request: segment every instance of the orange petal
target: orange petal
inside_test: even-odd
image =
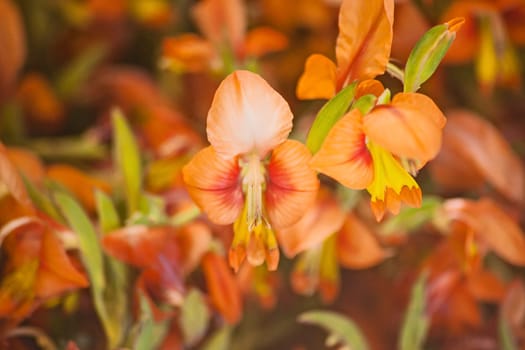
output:
[[[262,78],[258,75],[247,71],[236,71],[225,78],[216,91],[207,119],[207,132],[208,138],[218,155],[226,159],[231,158],[237,155],[256,151],[262,158],[273,148],[285,141],[292,128],[293,115],[287,102]]]
[[[343,227],[340,232],[336,235],[337,242],[336,244],[339,261],[341,265],[347,268],[361,269],[370,267],[380,263],[388,256],[387,252],[383,249],[369,228],[356,216],[350,213],[347,217]]]
[[[446,114],[449,120],[444,130],[443,141],[443,148],[436,159],[436,165],[433,161],[431,170],[438,183],[448,189],[470,189],[483,184],[485,180],[506,197],[517,202],[525,202],[525,170],[521,161],[508,142],[498,129],[488,122],[472,112],[458,110]]]
[[[315,154],[310,162],[310,166],[320,172],[333,178],[345,186],[354,189],[362,189],[367,187],[372,181],[374,176],[371,156],[366,146],[365,141],[366,137],[362,129],[362,117],[360,112],[356,109],[354,109],[339,120],[333,127],[328,134],[319,151]]]
[[[389,105],[377,105],[363,120],[363,129],[367,136],[376,143],[398,156],[419,160],[423,164],[436,156],[440,149],[442,137],[442,129],[446,122],[444,115],[430,98],[424,95],[416,93],[398,93]]]
[[[6,186],[9,192],[19,203],[28,208],[32,209],[33,207],[31,200],[27,194],[25,186],[21,177],[18,171],[10,160],[8,152],[4,145],[0,142],[0,183]]]
[[[192,198],[208,216],[212,222],[225,225],[233,223],[240,213],[244,202],[239,176],[240,176],[240,169],[236,159],[225,160],[219,157],[211,145],[197,153],[194,157],[182,170],[183,178],[189,193]]]
[[[238,323],[242,316],[242,308],[243,310],[241,291],[233,275],[224,258],[213,252],[209,252],[202,258],[202,266],[204,275],[212,304],[226,320],[230,324],[234,324]]]
[[[3,52],[0,56],[0,96],[4,95],[5,89],[10,88],[15,81],[18,72],[24,62],[26,54],[25,36],[23,22],[17,7],[17,2],[9,0],[0,1],[0,46]]]
[[[455,199],[445,202],[444,207],[445,211],[450,219],[457,220],[466,224],[474,231],[477,240],[493,251],[503,259],[513,264],[521,266],[525,266],[525,234],[520,228],[518,224],[501,208],[489,199],[483,199],[477,202],[463,199]]]
[[[268,169],[268,181],[265,193],[265,202],[271,225],[277,229],[296,223],[309,207],[314,203],[319,185],[316,172],[307,165],[311,157],[310,153],[306,147],[302,143],[292,140],[288,140],[273,150]]]
[[[34,153],[28,150],[23,148],[14,147],[10,147],[6,149],[7,151],[7,156],[11,161],[29,181],[36,185],[41,185],[44,179],[45,175],[45,171],[43,163],[38,156]]]
[[[213,48],[209,42],[194,34],[184,34],[179,36],[166,38],[162,44],[162,63],[177,72],[200,72],[210,67],[211,62],[215,53]]]
[[[344,0],[339,13],[339,34],[336,45],[336,53],[338,70],[337,90],[356,80],[370,79],[384,73],[390,56],[390,52],[393,35],[393,0],[376,0],[366,1]]]
[[[54,232],[46,230],[42,236],[39,268],[35,284],[35,291],[40,298],[47,298],[55,296],[68,290],[86,287],[90,284],[85,275],[77,270],[71,262],[62,244]]]
[[[458,17],[464,17],[465,21],[460,29],[457,33],[454,41],[448,50],[443,60],[444,63],[459,64],[466,63],[474,59],[478,52],[480,43],[479,37],[480,37],[478,21],[479,14],[482,13],[497,11],[494,6],[494,1],[479,0],[475,1],[457,1],[453,2],[443,15],[439,23],[443,23]]]
[[[195,5],[192,9],[193,16],[200,30],[208,40],[210,40],[217,47],[222,47],[225,41],[229,43],[234,50],[238,50],[243,43],[245,34],[246,24],[245,8],[242,0],[204,0]]]
[[[470,273],[467,277],[467,287],[474,296],[479,300],[489,302],[499,302],[503,299],[505,292],[505,286],[502,280],[498,276],[493,273],[489,271],[480,270],[473,273]]]
[[[345,220],[345,216],[337,202],[329,191],[325,190],[319,192],[317,200],[314,206],[310,208],[298,222],[291,226],[277,231],[279,243],[283,251],[287,257],[291,258],[299,253],[309,249],[318,245],[328,237],[338,231],[342,226]]]
[[[378,97],[383,93],[385,89],[383,85],[380,81],[373,79],[366,79],[368,80],[361,81],[358,85],[355,94],[354,100],[356,100],[356,101],[361,97],[368,94],[371,94],[377,97]]]
[[[336,91],[335,83],[336,79],[336,66],[331,60],[324,56],[319,54],[313,54],[308,57],[305,64],[305,69],[298,82],[296,90],[296,94],[299,99],[330,99],[335,95]]]
[[[111,188],[109,184],[96,178],[90,176],[71,166],[64,164],[51,165],[47,170],[47,176],[63,185],[76,196],[83,206],[91,212],[94,212],[96,207],[94,194],[96,189],[106,192],[110,192]]]
[[[174,235],[173,230],[167,227],[149,227],[142,225],[134,225],[110,232],[102,238],[102,244],[105,251],[116,258],[134,266],[144,268],[158,264],[158,257],[161,253],[170,255],[176,258],[179,254],[177,245],[170,240],[170,235]]]
[[[260,57],[266,54],[283,50],[288,46],[288,38],[283,34],[269,27],[258,27],[248,32],[244,48],[247,56],[256,57]]]

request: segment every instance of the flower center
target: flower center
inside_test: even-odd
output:
[[[234,224],[234,237],[229,255],[230,264],[236,271],[246,257],[249,263],[255,266],[261,265],[266,261],[269,269],[273,270],[277,268],[279,254],[278,256],[277,242],[274,233],[266,216],[264,205],[264,193],[266,189],[266,170],[263,162],[255,151],[240,161],[242,170],[241,174],[243,191],[245,195],[245,204],[241,214]]]

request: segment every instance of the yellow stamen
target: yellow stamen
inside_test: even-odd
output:
[[[262,162],[256,153],[252,153],[246,158],[246,161],[241,161],[243,191],[245,194],[245,203],[243,211],[234,224],[234,237],[229,255],[230,263],[236,271],[246,257],[250,265],[259,266],[266,260],[269,270],[276,270],[279,257],[275,235],[268,220],[267,220],[264,208],[264,192],[266,189],[266,171]]]

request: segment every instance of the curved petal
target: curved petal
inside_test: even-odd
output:
[[[305,69],[298,82],[296,90],[296,94],[299,99],[330,99],[335,95],[336,91],[335,87],[336,77],[336,66],[331,60],[324,56],[319,54],[313,54],[308,57],[305,64]]]
[[[216,54],[212,45],[206,40],[195,34],[183,34],[179,36],[169,37],[163,40],[162,45],[162,64],[178,73],[191,72],[201,72],[209,68],[212,60]]]
[[[336,246],[339,262],[343,267],[360,269],[361,268],[367,268],[375,265],[383,261],[389,255],[379,243],[372,232],[358,217],[353,214],[348,214],[347,218],[342,229],[336,236],[337,242]]]
[[[393,0],[372,0],[366,1],[344,0],[341,6],[339,17],[339,34],[336,45],[336,52],[338,71],[338,89],[355,80],[369,79],[384,73],[389,58],[393,35]]]
[[[307,209],[314,203],[319,185],[316,172],[307,166],[311,156],[306,146],[297,141],[289,140],[274,149],[268,167],[268,175],[269,179],[265,193],[265,201],[268,214],[272,225],[276,228],[280,228],[288,226],[297,222]]]
[[[236,71],[225,78],[216,91],[207,119],[207,132],[208,138],[218,155],[226,159],[241,154],[256,151],[262,158],[273,148],[285,141],[292,128],[293,115],[287,102],[262,78],[256,74],[246,71]]]
[[[243,196],[240,181],[240,169],[235,158],[229,160],[225,160],[219,157],[211,145],[197,153],[193,158],[182,170],[184,182],[190,195],[197,205],[207,214],[211,221],[217,224],[229,224],[233,223],[240,213],[243,205]]]
[[[244,46],[246,56],[251,57],[260,57],[273,52],[284,50],[288,45],[288,39],[286,35],[269,27],[262,26],[253,29],[247,34]]]
[[[330,131],[327,136],[319,151],[315,154],[310,162],[310,166],[320,172],[333,178],[345,186],[354,189],[365,189],[372,181],[374,176],[371,156],[366,146],[365,140],[366,136],[362,129],[362,116],[358,109],[354,109],[339,120]]]
[[[76,268],[68,256],[61,242],[54,232],[47,230],[42,235],[40,258],[40,264],[35,283],[35,293],[41,298],[49,298],[57,295],[72,289],[83,288],[89,286],[89,282],[85,275]]]
[[[297,222],[291,226],[277,231],[279,244],[286,256],[290,258],[302,252],[318,245],[329,236],[337,232],[342,226],[346,217],[338,204],[329,191],[320,191],[315,205],[305,212],[304,216]]]
[[[355,93],[354,100],[356,101],[361,97],[368,94],[371,94],[377,97],[378,97],[383,93],[385,89],[383,85],[380,81],[373,79],[368,79],[360,82],[357,86],[356,92]]]
[[[387,150],[398,156],[416,159],[423,163],[435,157],[440,150],[442,138],[442,130],[446,122],[445,116],[430,98],[422,94],[414,93],[401,93],[396,95],[389,105],[379,105],[363,118],[363,130],[369,138]]]
[[[192,9],[192,14],[200,30],[206,38],[218,47],[222,47],[226,40],[231,46],[233,50],[238,50],[244,41],[246,25],[244,4],[242,0],[204,0],[196,4]]]

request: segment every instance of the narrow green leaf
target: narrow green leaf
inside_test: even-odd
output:
[[[75,231],[78,236],[79,242],[79,247],[82,255],[82,259],[89,275],[92,284],[92,288],[103,290],[105,286],[105,282],[103,264],[103,257],[97,234],[90,220],[78,202],[69,195],[62,192],[56,192],[54,197],[59,208],[63,214],[70,227]]]
[[[316,310],[303,313],[298,318],[299,322],[317,325],[323,328],[329,332],[329,335],[326,341],[328,347],[340,343],[353,350],[364,350],[368,349],[367,343],[362,333],[356,324],[348,318],[340,314],[334,312],[321,310]]]
[[[422,274],[415,283],[412,289],[410,302],[405,315],[400,337],[399,336],[398,349],[403,350],[421,350],[425,340],[429,324],[429,320],[425,313],[426,298],[425,291],[425,284],[426,278],[424,274]]]
[[[180,324],[184,338],[184,345],[191,347],[201,340],[207,329],[210,316],[209,310],[202,294],[199,290],[192,288],[187,294],[184,300],[184,302],[181,308],[180,320]]]
[[[123,183],[126,199],[128,214],[128,218],[139,209],[141,199],[142,173],[142,169],[140,155],[136,141],[132,132],[124,116],[120,110],[114,109],[112,113],[114,148],[114,160],[120,174],[121,179]]]
[[[516,342],[515,341],[511,331],[507,322],[503,317],[500,317],[499,324],[498,323],[499,340],[502,350],[517,350]]]
[[[362,113],[360,114],[365,115],[370,112],[375,105],[377,100],[376,96],[371,94],[367,94],[367,95],[362,96],[353,104],[351,109],[357,109]]]
[[[168,329],[169,323],[168,321],[155,322],[151,308],[146,297],[141,292],[140,297],[140,308],[141,312],[139,333],[135,339],[133,349],[138,350],[147,350],[156,349],[161,342],[163,340]]]
[[[83,51],[80,56],[76,57],[72,63],[65,67],[58,78],[56,85],[57,92],[60,97],[64,99],[68,99],[77,92],[82,85],[87,79],[96,66],[100,63],[107,53],[107,48],[102,45],[98,45]]]
[[[334,97],[325,104],[319,112],[310,130],[306,141],[306,145],[313,155],[318,151],[328,133],[338,120],[345,114],[354,98],[355,90],[357,83],[353,83],[343,89]]]
[[[49,198],[38,190],[23,174],[21,174],[24,182],[25,187],[31,200],[36,206],[40,210],[54,219],[59,222],[63,222],[63,219],[57,210],[50,198]]]
[[[118,214],[114,205],[111,199],[104,191],[96,190],[95,194],[96,206],[99,220],[100,228],[103,233],[106,233],[119,227],[120,227],[120,220]]]
[[[425,33],[412,50],[407,62],[405,69],[404,80],[404,92],[416,92],[424,82],[430,78],[437,68],[456,36],[456,32],[465,20],[456,18],[449,22],[435,26]]]
[[[201,350],[227,350],[231,349],[231,336],[232,330],[231,326],[226,325],[220,329],[215,332],[204,345]]]
[[[402,209],[398,215],[391,217],[381,225],[381,234],[386,236],[393,233],[400,232],[410,232],[414,231],[424,224],[432,220],[435,215],[437,210],[441,207],[442,199],[434,196],[425,196],[420,207],[418,208],[414,208],[406,207]]]
[[[96,231],[89,218],[80,205],[75,199],[65,192],[57,191],[54,196],[56,203],[69,225],[78,235],[80,252],[91,282],[91,290],[96,310],[104,328],[108,341],[108,347],[112,349],[117,347],[121,339],[122,333],[122,329],[125,325],[121,324],[122,321],[115,312],[109,312],[108,304],[113,300],[107,298],[106,292],[110,289],[106,283],[103,255]],[[117,305],[111,305],[116,309]]]

